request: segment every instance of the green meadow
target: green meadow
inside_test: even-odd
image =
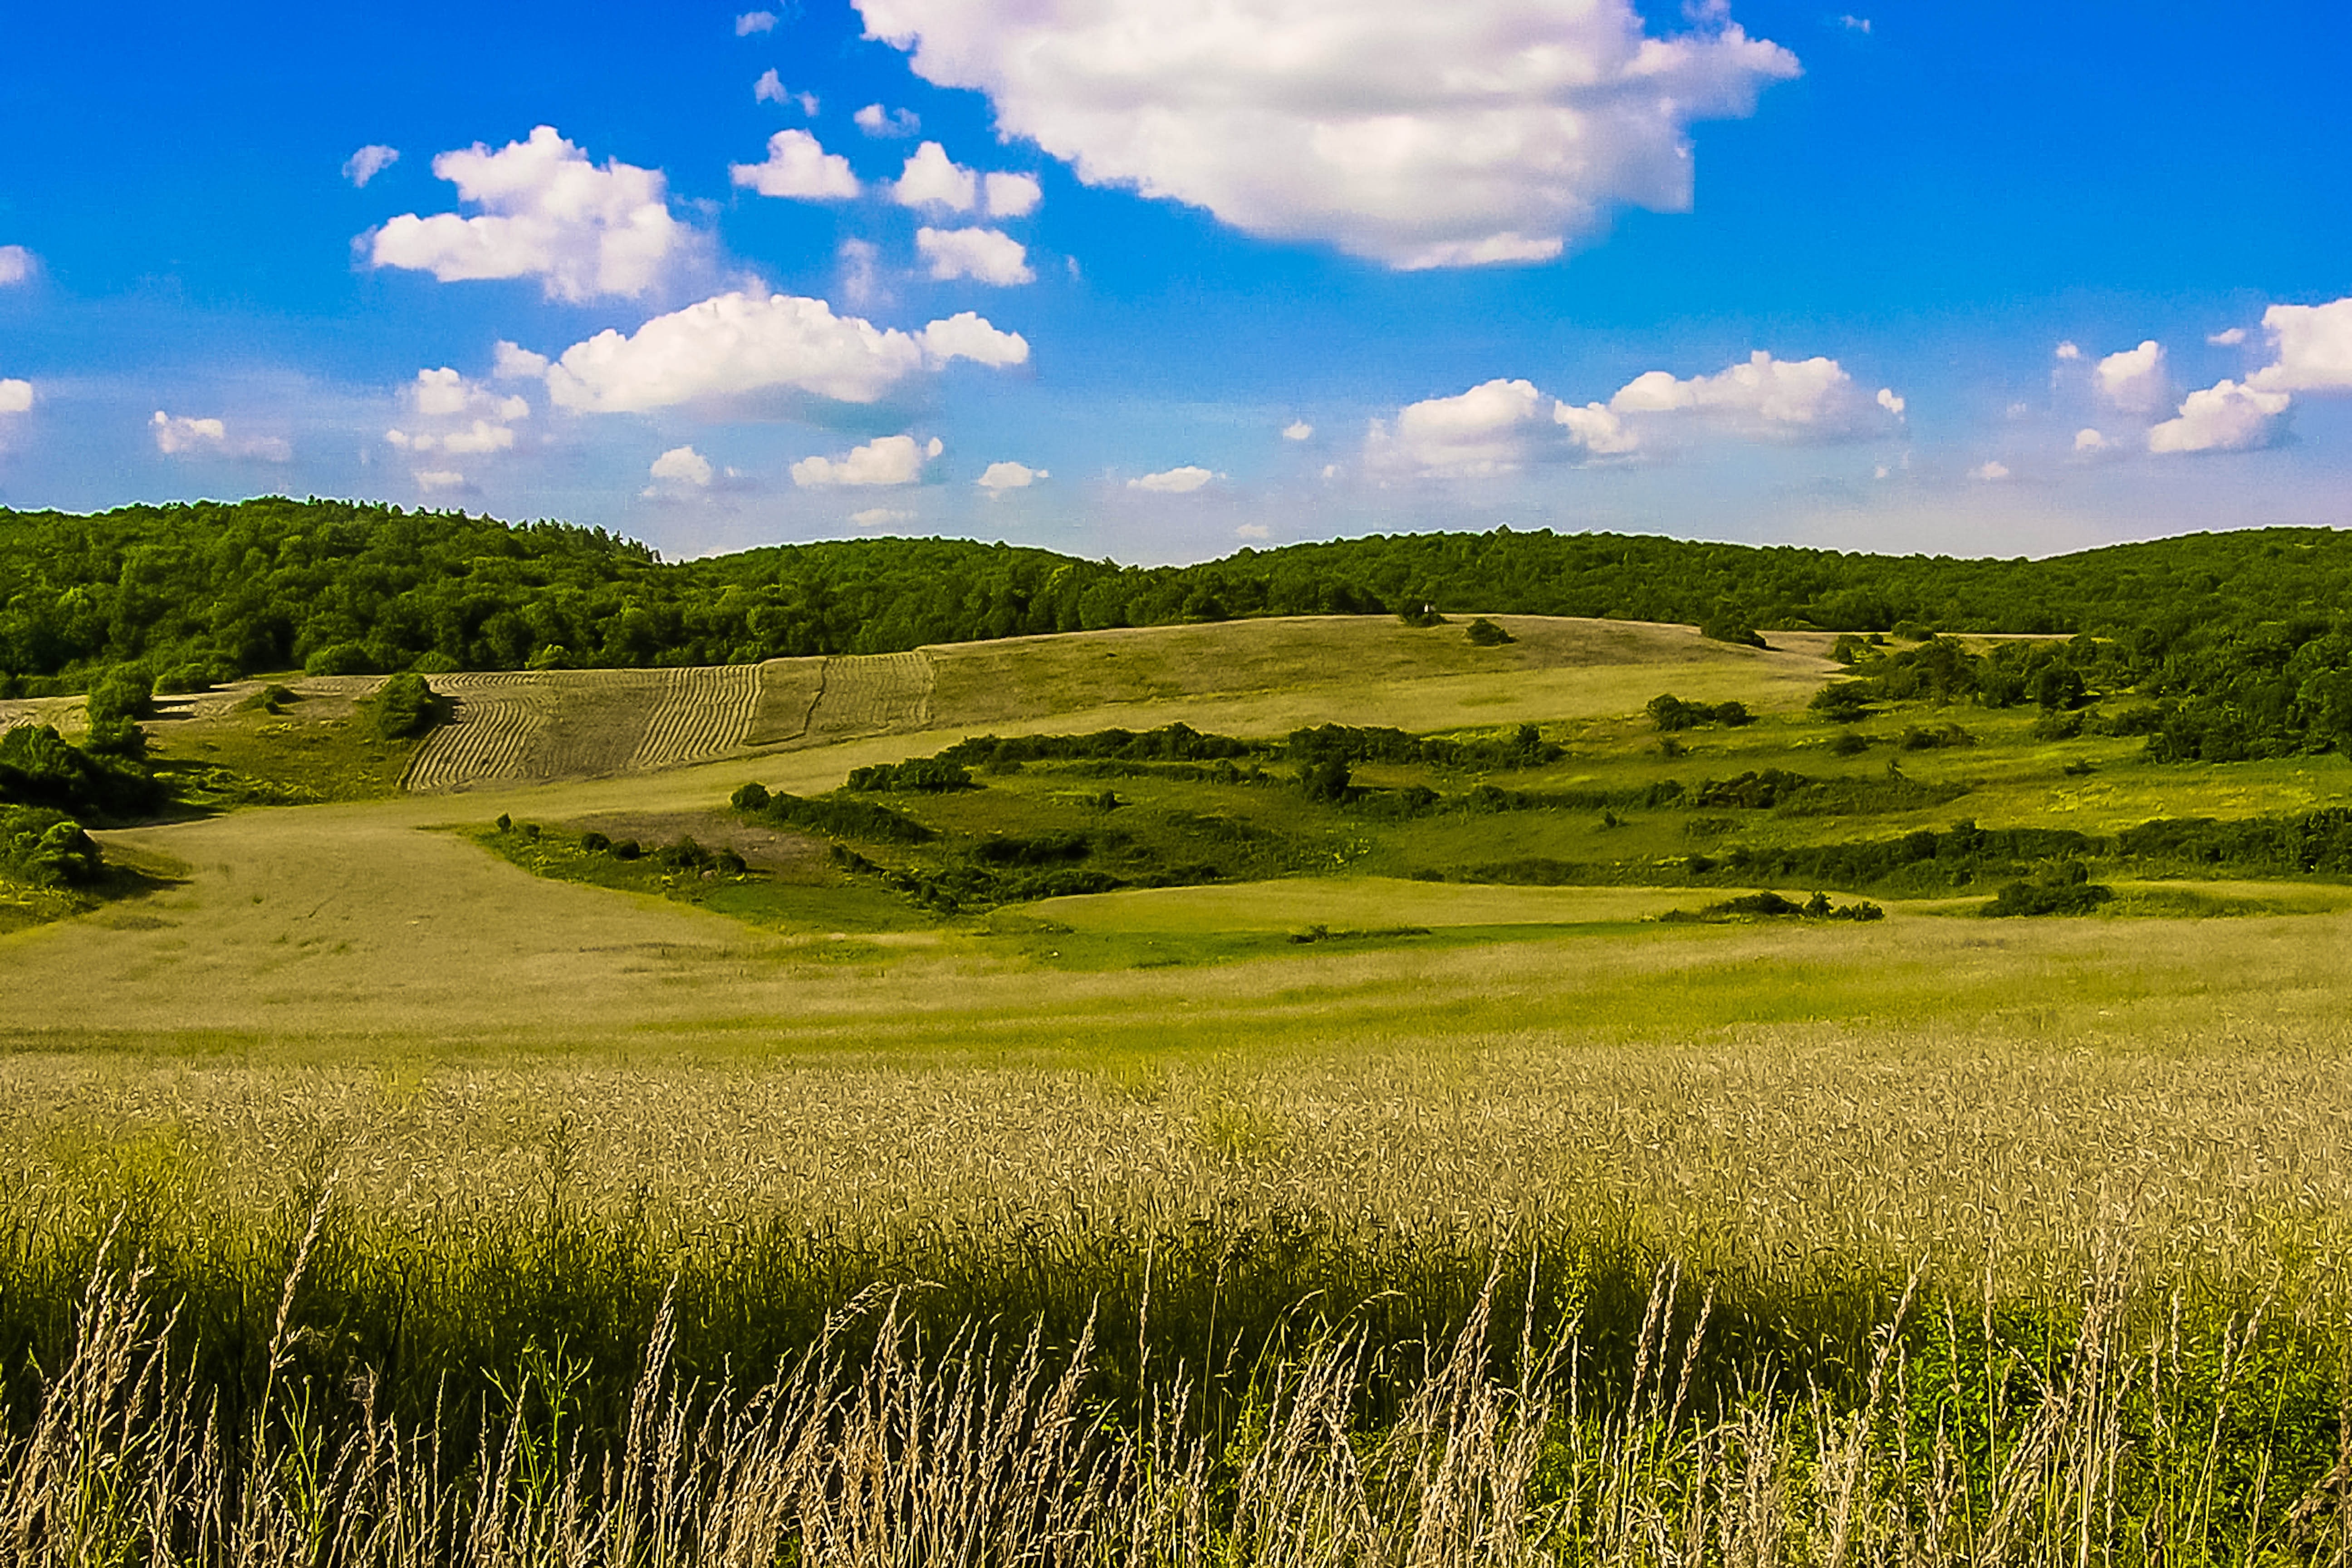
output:
[[[2341,960],[2352,948],[2352,880],[2329,858],[2352,764],[2326,750],[2225,763],[2159,754],[2125,689],[2003,705],[1891,689],[1917,638],[1857,649],[1804,630],[1736,647],[1682,628],[1495,615],[1509,643],[1371,616],[1109,631],[767,666],[742,740],[680,681],[644,732],[719,737],[683,765],[619,766],[581,727],[620,703],[591,679],[463,687],[440,728],[387,737],[372,677],[259,677],[165,703],[144,721],[149,767],[181,785],[171,811],[94,834],[116,883],[24,892],[0,993],[0,1352],[8,1411],[0,1536],[26,1563],[2231,1563],[2342,1560],[2352,1112]],[[2053,913],[1990,915],[2012,885]],[[457,788],[403,788],[432,758]]]

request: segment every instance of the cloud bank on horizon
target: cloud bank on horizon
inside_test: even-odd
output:
[[[2015,553],[2179,527],[2352,520],[2352,202],[2317,127],[2352,125],[2308,38],[2295,59],[2247,59],[2223,17],[2116,43],[2120,5],[2050,25],[2045,63],[2004,46],[2000,20],[1819,15],[1769,0],[1699,0],[1672,19],[1626,0],[1268,0],[1204,8],[1139,0],[810,0],[804,5],[548,37],[494,18],[466,62],[352,17],[298,40],[234,26],[198,36],[145,5],[104,38],[118,68],[163,58],[221,89],[341,62],[338,90],[260,126],[192,97],[173,183],[100,111],[42,132],[0,95],[0,134],[52,153],[0,172],[0,504],[88,507],[248,488],[355,494],[599,522],[689,551],[886,528],[980,534],[1146,560],[1399,526],[1592,527]],[[2186,183],[2112,105],[2176,81],[2219,98],[2232,69],[2303,118],[2294,149],[2218,110],[2195,124],[2232,181]],[[18,52],[71,86],[104,30],[95,19],[39,18]],[[2096,163],[2111,204],[2076,219],[2076,170]],[[2106,39],[2105,73],[2074,70],[2068,39]],[[2221,199],[2234,201],[2233,247],[2202,244]]]

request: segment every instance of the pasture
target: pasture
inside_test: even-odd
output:
[[[514,1561],[641,1562],[614,1542],[669,1530],[671,1561],[1801,1562],[2038,1561],[2250,1562],[2342,1553],[2335,1500],[2352,1187],[2351,889],[2338,880],[2108,867],[2116,899],[2091,918],[1985,921],[1981,885],[1874,894],[1883,921],[1662,922],[1758,884],[1688,870],[1693,860],[1981,826],[2114,834],[2152,817],[2305,812],[2352,795],[2341,756],[2219,766],[2149,763],[2126,736],[2039,737],[2031,711],[1890,710],[1841,732],[1805,707],[1834,666],[1801,635],[1766,653],[1664,627],[1496,616],[1517,640],[1496,648],[1375,618],[1229,623],[727,668],[435,677],[457,720],[405,752],[356,738],[357,680],[299,682],[281,715],[221,690],[151,726],[163,756],[309,799],[102,835],[152,890],[0,938],[0,1179],[11,1196],[0,1324],[12,1432],[78,1407],[115,1413],[70,1451],[9,1450],[18,1521],[75,1497],[76,1542],[190,1545],[213,1505],[292,1561],[317,1519],[373,1519],[373,1562],[425,1563],[498,1537]],[[934,754],[970,738],[1174,724],[1258,744],[1325,722],[1498,742],[1529,722],[1560,755],[1510,766],[1362,762],[1348,799],[1311,800],[1270,752],[1252,782],[1042,760],[943,793],[835,793],[853,770]],[[909,899],[830,850],[940,874],[992,840],[1090,834],[1171,865],[1206,820],[1227,823],[1234,875],[953,909]],[[880,803],[939,837],[910,847],[778,826],[726,808],[746,780],[796,795]],[[1844,792],[1845,814],[1619,802],[1778,767]],[[1663,690],[1758,715],[1664,745],[1642,707]],[[155,1398],[57,1379],[73,1345],[128,1369],[154,1353]],[[1554,886],[1476,876],[1484,865],[1647,868]],[[682,837],[741,855],[740,874],[656,856]],[[740,1454],[765,1443],[801,1456],[755,1487]],[[194,1459],[208,1396],[232,1461]],[[1969,743],[1904,748],[1930,721],[1965,724]],[[401,1480],[367,1453],[417,1453],[448,1452]],[[950,1497],[982,1535],[941,1535]],[[1483,784],[1526,801],[1457,809]]]

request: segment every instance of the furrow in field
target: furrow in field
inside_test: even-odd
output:
[[[811,737],[835,738],[921,729],[930,719],[934,677],[930,656],[919,650],[908,653],[835,658],[824,661],[823,688],[807,731]]]
[[[661,767],[718,756],[743,745],[754,721],[761,687],[760,668],[753,666],[724,666],[665,670],[658,702],[646,733],[630,760],[631,768]]]
[[[529,686],[488,680],[446,678],[457,708],[452,720],[428,738],[412,763],[404,785],[412,791],[425,792],[451,789],[481,780],[527,777],[526,758],[545,721],[545,704]]]

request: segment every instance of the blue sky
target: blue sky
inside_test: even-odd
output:
[[[877,531],[961,534],[1148,562],[1362,531],[1509,525],[1960,553],[2033,554],[2190,529],[2352,521],[2352,99],[2339,89],[2352,25],[2324,5],[1630,5],[1623,0],[773,0],[762,9],[517,5],[26,8],[0,63],[0,505],[89,510],[134,500],[313,492],[600,524],[677,554]]]

